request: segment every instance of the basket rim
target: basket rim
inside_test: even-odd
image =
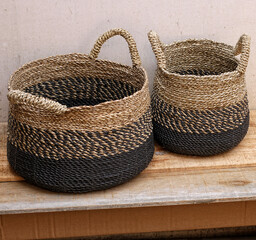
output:
[[[132,72],[138,70],[143,72],[144,77],[144,81],[142,87],[131,95],[125,97],[120,99],[113,100],[109,100],[92,106],[88,105],[69,107],[58,102],[41,96],[31,95],[36,101],[40,100],[47,102],[53,102],[62,107],[65,108],[65,112],[79,110],[84,109],[88,109],[86,110],[92,109],[96,110],[97,108],[101,108],[104,106],[115,104],[119,104],[126,100],[131,99],[144,92],[150,90],[147,90],[148,86],[148,77],[145,69],[141,66],[131,66],[112,61],[104,59],[94,59],[90,57],[90,55],[82,53],[72,53],[68,54],[65,54],[50,56],[46,58],[42,58],[28,62],[23,65],[16,70],[11,76],[8,83],[8,92],[13,91],[17,91],[12,88],[12,85],[15,81],[16,75],[26,71],[30,71],[33,67],[43,65],[47,61],[51,60],[55,60],[56,63],[61,62],[60,60],[58,61],[57,59],[65,58],[69,58],[69,62],[72,62],[76,59],[72,59],[72,57],[93,61],[100,64],[102,63],[107,64],[111,64],[118,68],[118,71],[129,72],[133,74]],[[23,90],[17,90],[25,93]]]
[[[169,44],[164,44],[162,43],[164,53],[166,49],[167,48],[173,48],[173,50],[178,49],[175,47],[181,44],[190,44],[190,46],[184,47],[182,48],[189,48],[193,43],[198,44],[204,45],[205,44],[209,44],[212,46],[221,46],[226,48],[226,50],[230,49],[230,53],[233,53],[234,49],[235,48],[231,45],[221,42],[219,42],[212,40],[204,38],[198,39],[194,38],[190,38],[188,39],[179,41],[175,41]],[[236,69],[232,71],[225,72],[217,75],[202,75],[204,76],[198,75],[188,74],[182,75],[178,73],[174,73],[169,71],[161,66],[161,65],[157,67],[160,68],[165,75],[170,76],[178,77],[184,80],[189,77],[197,79],[204,79],[206,80],[210,78],[220,78],[225,77],[229,75],[236,75],[241,74],[238,70],[239,62],[240,62],[234,55],[234,59],[231,60],[234,60],[237,64]]]

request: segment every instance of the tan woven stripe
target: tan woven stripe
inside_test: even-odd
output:
[[[55,113],[42,111],[36,108],[32,107],[32,105],[26,106],[14,105],[10,106],[10,112],[19,122],[35,127],[45,129],[56,129],[60,130],[64,129],[75,130],[97,131],[108,130],[119,128],[137,121],[145,112],[148,108],[150,104],[150,96],[148,90],[134,95],[134,98],[127,98],[120,100],[102,103],[96,106],[74,107],[70,108],[64,113],[57,115]]]
[[[195,109],[201,110],[208,109],[222,108],[231,105],[235,104],[240,101],[246,93],[246,87],[244,77],[237,73],[232,76],[228,75],[224,75],[220,78],[218,75],[214,76],[212,75],[203,77],[190,75],[183,78],[177,74],[172,76],[167,76],[161,73],[159,68],[156,73],[154,85],[154,91],[165,101],[169,104],[177,107],[190,110]]]
[[[134,68],[105,60],[90,59],[88,55],[84,54],[80,54],[74,53],[75,54],[61,55],[55,56],[39,60],[26,64],[15,72],[11,77],[9,83],[9,90],[22,90],[35,84],[42,82],[61,78],[84,77],[95,77],[109,79],[116,79],[120,81],[128,82],[136,86],[142,87],[144,82],[140,80],[143,76],[143,72],[141,71],[141,67]]]
[[[161,43],[157,34],[151,31],[149,37],[152,47],[158,61],[158,68],[155,75],[154,90],[159,97],[167,103],[175,107],[190,110],[194,109],[201,110],[221,108],[236,104],[243,99],[246,93],[245,78],[245,72],[248,62],[250,50],[250,38],[246,35],[242,35],[235,48],[229,45],[223,43],[219,43],[209,40],[188,40],[167,45]],[[204,77],[192,72],[203,73]],[[235,56],[241,54],[239,61]],[[181,72],[185,72],[184,76]]]
[[[110,101],[94,106],[86,106],[67,108],[64,112],[57,114],[46,109],[40,109],[38,104],[33,104],[26,98],[21,99],[26,102],[19,104],[12,104],[10,107],[11,114],[19,121],[32,126],[33,127],[39,127],[47,129],[59,129],[82,130],[93,131],[110,130],[114,128],[119,128],[137,121],[145,112],[148,108],[150,104],[150,97],[148,89],[148,80],[145,72],[143,68],[132,68],[127,67],[126,77],[130,76],[126,79],[122,78],[122,71],[119,71],[120,75],[118,77],[118,70],[115,69],[111,62],[103,61],[109,67],[107,68],[99,64],[103,70],[95,69],[94,77],[104,76],[114,80],[121,80],[129,82],[141,90],[134,94],[121,100]],[[22,87],[20,86],[22,81],[17,77],[13,78],[10,85],[15,89],[19,88],[23,89],[31,85],[36,82],[40,82],[47,79],[44,74],[40,72],[41,74],[39,78],[32,77],[30,82],[24,79]],[[48,69],[46,67],[42,65],[42,70]],[[119,65],[120,69],[125,68],[124,66]],[[65,71],[60,71],[63,77]],[[75,77],[76,73],[72,72],[72,76]],[[53,74],[51,78],[59,76]]]
[[[69,131],[63,130],[58,132],[51,130],[45,130],[33,128],[20,123],[11,117],[9,121],[9,129],[8,140],[14,145],[24,151],[39,157],[59,159],[60,158],[67,158],[71,159],[82,158],[92,158],[105,156],[109,156],[122,153],[123,152],[128,152],[138,147],[146,141],[152,132],[151,112],[149,110],[139,121],[128,126],[107,132],[85,132]]]

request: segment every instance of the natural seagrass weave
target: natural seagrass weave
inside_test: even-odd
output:
[[[154,152],[148,80],[145,72],[141,65],[140,58],[133,38],[128,32],[122,29],[113,29],[102,35],[97,41],[89,55],[81,54],[71,54],[51,57],[26,64],[14,73],[10,79],[8,98],[10,102],[10,109],[8,131],[8,159],[13,169],[28,182],[53,191],[75,193],[106,189],[125,182],[139,174],[150,162]],[[127,40],[132,60],[133,67],[123,65],[105,60],[96,60],[102,45],[105,41],[118,34]]]
[[[154,132],[154,136],[157,141],[166,148],[174,152],[183,154],[205,156],[217,154],[227,151],[237,145],[244,137],[247,132],[249,124],[249,113],[245,79],[245,73],[248,62],[250,49],[250,38],[246,35],[242,35],[235,48],[231,46],[209,40],[188,40],[167,45],[162,43],[156,33],[151,31],[148,35],[154,53],[157,59],[158,65],[155,76],[152,100],[152,108]],[[240,61],[235,57],[240,54]]]

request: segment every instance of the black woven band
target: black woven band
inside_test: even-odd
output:
[[[154,136],[156,140],[163,146],[169,150],[173,152],[181,154],[190,155],[208,156],[218,154],[229,150],[236,146],[243,139],[247,132],[249,125],[249,113],[245,119],[244,123],[237,128],[230,130],[212,134],[197,134],[183,133],[172,130],[163,126],[156,121],[153,121],[154,129]]]
[[[28,182],[52,191],[63,192],[68,192],[79,193],[106,189],[123,183],[129,180],[138,174],[147,167],[153,156],[154,149],[153,144],[153,135],[152,133],[143,144],[137,148],[133,150],[112,156],[89,159],[82,158],[78,159],[69,159],[63,158],[58,160],[36,157],[28,153],[21,150],[13,145],[9,141],[7,146],[8,152],[8,159],[13,169]]]

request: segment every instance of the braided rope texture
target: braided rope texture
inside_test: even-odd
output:
[[[152,133],[147,140],[137,148],[120,154],[98,157],[91,159],[81,157],[76,159],[71,159],[61,158],[57,160],[53,158],[47,158],[37,157],[16,147],[8,141],[7,147],[8,151],[7,153],[10,164],[14,170],[28,182],[51,191],[60,192],[81,193],[107,189],[126,182],[133,178],[146,168],[151,160],[154,152],[153,143],[153,137]]]
[[[249,57],[250,45],[249,39],[243,35],[237,44],[236,48],[222,43],[218,43],[208,40],[189,40],[168,45],[162,44],[156,34],[149,34],[149,38],[158,61],[158,68],[156,71],[152,99],[152,108],[154,132],[155,139],[163,146],[173,152],[188,155],[208,156],[218,154],[224,152],[233,148],[243,139],[247,132],[249,125],[249,112],[247,94],[245,80],[245,72]],[[235,57],[235,54],[241,54],[240,61]]]
[[[141,64],[135,42],[129,33],[122,29],[114,29],[104,34],[99,38],[90,54],[72,54],[56,56],[32,62],[23,66],[12,75],[10,80],[8,97],[10,104],[10,109],[8,125],[8,160],[13,169],[28,182],[53,191],[79,193],[106,189],[124,183],[137,175],[147,167],[153,156],[154,151],[152,119],[147,75]],[[103,43],[109,38],[116,35],[121,35],[127,41],[131,55],[133,66],[131,67],[105,60],[96,59]]]
[[[147,110],[137,121],[119,128],[112,128],[111,130],[91,131],[86,130],[54,129],[45,128],[40,122],[37,122],[37,127],[29,125],[23,122],[17,120],[11,111],[9,118],[8,145],[8,158],[11,165],[15,171],[29,182],[53,191],[68,192],[85,192],[103,189],[117,185],[127,181],[136,175],[145,168],[152,159],[154,150],[153,143],[153,131],[150,107]],[[108,100],[115,100],[126,97],[138,91],[138,89],[131,85],[121,81],[107,80],[96,78],[84,78],[64,79],[60,79],[48,81],[36,84],[24,89],[25,92],[29,92],[35,96],[41,96],[56,101],[69,107],[73,107],[85,105],[93,107]]]

